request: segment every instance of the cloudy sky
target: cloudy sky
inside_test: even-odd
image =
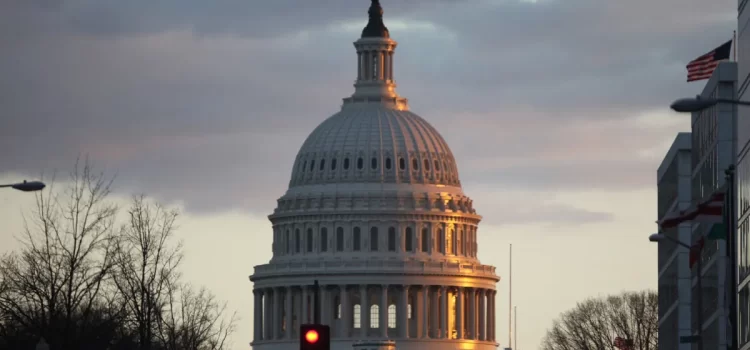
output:
[[[685,84],[685,63],[730,39],[736,24],[736,0],[671,0],[382,0],[386,23],[398,45],[394,72],[400,94],[410,99],[411,109],[432,123],[452,147],[464,186],[484,219],[480,231],[480,258],[501,270],[500,298],[507,298],[507,254],[507,245],[514,244],[514,304],[518,305],[519,349],[535,349],[553,318],[585,297],[656,287],[656,248],[645,239],[654,229],[656,168],[678,131],[690,130],[688,119],[667,110],[672,99],[699,93],[702,83]],[[142,192],[183,210],[179,234],[186,244],[185,274],[198,284],[208,285],[243,317],[234,339],[235,349],[247,349],[252,336],[252,288],[247,279],[253,266],[268,261],[271,232],[266,216],[286,189],[294,157],[309,131],[340,108],[341,99],[351,94],[356,71],[355,41],[366,22],[367,0],[284,0],[262,1],[218,0],[0,0],[0,183],[38,177],[43,172],[68,171],[79,154],[89,155],[101,169],[117,176],[116,197]],[[7,190],[0,194],[0,250],[14,249],[13,235],[21,229],[20,215],[34,196]],[[506,346],[507,318],[502,316],[498,336]],[[507,315],[507,300],[498,301],[499,315]]]

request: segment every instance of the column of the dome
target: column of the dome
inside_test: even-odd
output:
[[[281,338],[280,333],[281,335],[281,288],[274,288],[273,291],[273,339],[277,339]]]
[[[291,287],[287,287],[285,293],[285,302],[284,317],[285,329],[285,335],[287,339],[292,339],[293,327],[294,327],[293,322],[293,315],[292,294],[293,292]]]
[[[401,290],[402,294],[401,294],[399,306],[397,309],[397,313],[398,319],[397,326],[400,330],[400,335],[404,338],[409,338],[409,322],[408,314],[409,296],[409,285],[403,285]],[[412,305],[412,318],[414,315],[414,305]]]
[[[357,53],[358,60],[357,71],[357,80],[362,80],[362,53],[363,52],[359,51]]]
[[[492,326],[490,334],[491,334],[491,339],[489,340],[496,341],[496,298],[497,292],[498,291],[494,290],[491,292],[492,298],[492,306],[491,310],[492,318]]]
[[[360,318],[361,336],[363,339],[367,338],[367,335],[370,324],[370,313],[368,287],[367,285],[360,285]]]
[[[378,80],[386,80],[387,78],[386,74],[385,73],[387,68],[387,64],[385,60],[386,54],[384,51],[380,50],[378,52]]]
[[[308,294],[307,287],[302,285],[301,290],[301,319],[300,324],[304,324],[308,323]]]
[[[440,323],[440,313],[439,292],[439,288],[431,288],[430,295],[431,312],[430,326],[430,332],[433,338],[439,339],[440,337],[439,331]]]
[[[268,340],[271,336],[272,314],[272,309],[270,289],[264,289],[263,293],[264,295],[263,302],[264,300],[263,313],[263,337],[262,335],[263,340]]]
[[[384,339],[388,337],[388,310],[389,306],[388,301],[388,291],[389,285],[381,285],[381,294],[379,312],[379,320],[381,331],[381,335]]]
[[[329,302],[330,300],[327,285],[321,285],[320,288],[320,309],[321,320],[320,320],[322,324],[331,325],[331,320],[330,316],[331,312],[331,308]]]
[[[349,304],[349,297],[346,285],[339,285],[340,316],[339,321],[339,328],[338,333],[340,337],[349,337],[349,328],[351,324],[350,317],[351,311],[351,307]]]
[[[486,290],[482,289],[478,290],[479,298],[479,340],[483,341],[486,340],[486,334],[487,322],[486,313],[487,309],[486,296]]]
[[[449,312],[448,307],[447,286],[441,286],[440,291],[440,310],[441,308],[440,317],[440,337],[438,337],[442,339],[446,339],[449,337],[448,328],[448,318]]]
[[[476,303],[476,289],[474,288],[467,289],[469,301],[468,311],[469,310],[468,328],[469,336],[466,338],[473,339],[477,339],[476,334],[476,320],[477,316]]]
[[[416,338],[429,339],[429,286],[423,285],[421,289],[421,305],[419,318],[417,324],[418,324],[417,328],[419,332]]]
[[[463,339],[464,335],[463,328],[464,310],[463,287],[458,287],[456,291],[456,321],[457,339]]]

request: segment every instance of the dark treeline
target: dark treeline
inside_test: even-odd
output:
[[[228,338],[235,328],[235,314],[227,315],[226,304],[220,302],[206,289],[194,287],[182,280],[179,268],[182,257],[181,244],[174,236],[178,214],[142,196],[135,196],[127,208],[119,209],[109,198],[112,180],[94,171],[87,161],[76,165],[65,188],[59,191],[50,183],[47,190],[38,192],[33,210],[24,214],[25,228],[17,237],[22,245],[18,250],[0,257],[0,349],[33,349],[42,338],[52,350],[83,349],[213,350],[229,349]]]

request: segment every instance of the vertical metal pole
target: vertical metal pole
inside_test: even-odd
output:
[[[511,348],[513,347],[512,340],[512,308],[513,310],[512,303],[512,244],[510,244],[509,249],[509,308],[508,313],[509,313],[508,317],[509,321],[508,327],[509,335],[508,333],[509,339],[508,347]]]
[[[697,316],[696,314],[698,325],[697,329],[698,345],[698,350],[703,350],[703,340],[702,336],[703,318],[703,307],[702,303],[703,299],[702,295],[703,291],[702,286],[702,257],[699,255],[697,263],[698,274],[697,275]]]
[[[730,294],[729,303],[729,318],[731,325],[731,330],[732,344],[731,349],[738,349],[738,334],[737,299],[738,295],[737,288],[737,248],[736,231],[734,225],[736,216],[735,209],[735,188],[734,184],[735,176],[735,170],[734,165],[730,165],[728,169],[725,171],[727,184],[726,195],[726,210],[727,208],[726,223],[727,235],[726,240],[727,254],[729,258],[730,269],[731,273],[729,277],[729,290]]]
[[[313,290],[314,288],[314,309],[313,311],[314,315],[314,319],[313,317],[314,324],[320,324],[320,306],[319,289],[319,285],[318,280],[315,280]]]
[[[518,350],[517,335],[517,306],[514,306],[514,327],[513,325],[514,331],[514,339],[513,344],[515,345],[515,349]]]

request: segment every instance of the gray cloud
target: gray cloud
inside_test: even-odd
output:
[[[293,157],[309,131],[339,107],[341,98],[351,94],[355,63],[352,45],[365,21],[367,1],[193,1],[27,1],[13,0],[0,3],[0,86],[0,147],[3,170],[35,174],[44,169],[67,169],[78,153],[89,153],[103,166],[118,173],[122,190],[147,192],[163,199],[184,201],[189,209],[202,212],[239,207],[267,214],[286,186]],[[633,189],[651,185],[656,161],[636,155],[640,150],[657,148],[674,134],[673,128],[640,128],[632,118],[644,111],[664,107],[675,97],[694,94],[700,87],[684,83],[684,63],[727,39],[733,26],[734,2],[707,4],[700,0],[628,1],[567,0],[530,3],[509,1],[383,1],[387,24],[399,44],[396,67],[400,93],[411,99],[412,109],[430,120],[446,137],[458,159],[464,185],[490,185],[497,191],[519,187],[537,191],[573,189]]]

